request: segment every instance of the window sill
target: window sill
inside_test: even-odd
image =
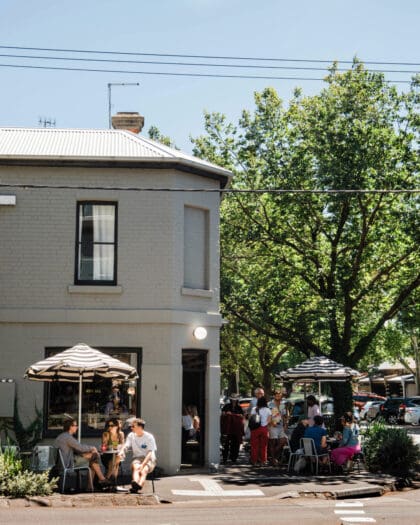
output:
[[[88,285],[84,286],[78,285],[70,285],[67,287],[68,293],[73,294],[122,294],[123,290],[122,286],[117,286],[119,285],[114,286]]]
[[[214,290],[209,290],[192,288],[182,287],[181,290],[181,295],[187,296],[191,296],[209,298],[213,298],[214,294]]]

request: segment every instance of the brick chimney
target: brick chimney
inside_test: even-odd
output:
[[[144,125],[144,117],[137,112],[118,112],[116,115],[112,116],[112,126],[114,129],[127,130],[137,134],[140,133]]]

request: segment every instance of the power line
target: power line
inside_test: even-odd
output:
[[[295,66],[257,65],[253,64],[231,64],[196,62],[174,62],[160,61],[130,60],[112,59],[84,58],[55,56],[33,55],[0,54],[0,57],[45,60],[70,61],[81,62],[115,63],[120,64],[139,64],[162,65],[178,66],[199,67],[241,68],[244,69],[266,69],[289,70],[320,71],[326,71],[329,69],[325,67]],[[420,71],[414,70],[376,69],[368,69],[369,72],[388,73],[415,74]],[[352,69],[346,68],[337,68],[336,70],[342,72],[349,71]]]
[[[284,62],[322,63],[331,64],[335,60],[313,59],[297,59],[287,58],[265,57],[251,57],[229,56],[206,55],[184,54],[158,53],[132,52],[111,51],[97,50],[66,49],[60,48],[23,47],[23,46],[0,46],[0,49],[7,49],[24,50],[58,52],[79,53],[92,54],[115,55],[140,56],[169,57],[178,58],[222,59],[223,60],[242,60]],[[364,64],[379,65],[417,66],[420,66],[420,62],[403,62],[381,61],[363,61]],[[336,61],[345,64],[353,64],[353,61],[345,60],[338,60]]]
[[[0,183],[0,187],[6,188],[35,189],[56,189],[61,190],[65,189],[76,190],[117,191],[150,192],[170,192],[215,193],[222,193],[226,194],[243,193],[265,194],[269,193],[276,194],[415,194],[420,193],[420,189],[346,189],[316,190],[267,188],[265,189],[240,189],[228,188],[220,189],[198,188],[180,188],[130,187],[92,186],[49,185],[43,184],[14,184]]]
[[[50,70],[55,71],[74,71],[83,72],[102,73],[135,74],[139,75],[160,76],[196,77],[209,78],[253,79],[272,80],[324,81],[324,78],[288,76],[237,75],[202,73],[171,72],[157,71],[153,72],[149,71],[116,70],[110,69],[76,68],[53,66],[39,66],[31,65],[9,64],[0,64],[0,67],[26,69]],[[386,82],[391,83],[395,83],[410,84],[412,81],[388,79]],[[375,82],[376,80],[367,79],[365,80]]]

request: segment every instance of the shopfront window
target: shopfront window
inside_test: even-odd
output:
[[[140,417],[140,400],[139,395],[140,379],[133,381],[123,381],[96,377],[93,382],[84,382],[82,386],[82,436],[100,436],[105,426],[105,422],[112,417],[120,418],[125,428],[127,419],[134,416]],[[45,384],[45,412],[46,416],[44,421],[46,436],[53,437],[62,431],[63,420],[67,417],[78,418],[78,399],[79,383],[57,381]],[[136,368],[140,377],[141,361],[141,349],[100,348],[96,347],[102,351]],[[65,349],[63,348],[48,348],[45,357],[49,357]]]

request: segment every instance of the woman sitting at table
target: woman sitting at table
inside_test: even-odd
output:
[[[121,428],[121,421],[116,418],[112,418],[107,421],[105,430],[102,435],[102,451],[104,452],[108,450],[114,450],[116,454],[102,453],[102,462],[107,470],[106,478],[110,480],[116,480],[118,475],[118,470],[121,459],[116,453],[117,450],[121,449],[125,439],[124,434]]]
[[[340,420],[343,425],[343,431],[341,440],[338,447],[331,451],[331,458],[334,463],[339,466],[344,465],[349,460],[351,460],[353,456],[361,450],[358,437],[353,427],[353,418],[351,414],[345,413]]]

